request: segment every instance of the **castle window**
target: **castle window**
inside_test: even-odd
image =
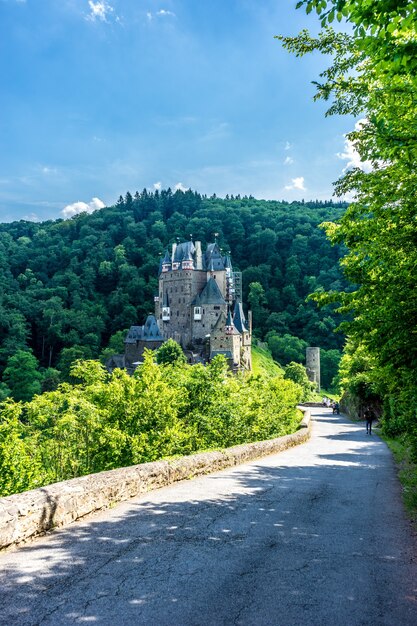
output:
[[[214,310],[220,310],[220,306],[216,305],[214,306]]]
[[[194,307],[194,320],[199,321],[202,319],[201,311],[201,307]]]

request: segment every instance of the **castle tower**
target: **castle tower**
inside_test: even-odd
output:
[[[229,255],[224,256],[216,242],[208,244],[203,254],[201,242],[192,240],[184,243],[173,243],[171,253],[167,250],[159,265],[159,291],[155,298],[155,314],[161,334],[165,339],[172,338],[179,342],[183,349],[189,350],[205,359],[207,341],[211,343],[209,353],[226,351],[233,368],[243,367],[251,370],[251,333],[245,319],[241,302],[237,295],[239,291],[237,276],[240,272],[234,272]]]
[[[308,377],[310,381],[315,383],[318,391],[320,391],[320,347],[306,347],[306,368]]]

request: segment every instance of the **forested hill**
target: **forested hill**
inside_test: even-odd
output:
[[[257,200],[252,197],[208,198],[191,191],[173,193],[169,190],[151,193],[145,190],[132,196],[129,192],[113,206],[88,214],[81,214],[70,219],[36,223],[23,221],[0,225],[1,298],[0,303],[0,374],[8,364],[8,359],[19,350],[32,351],[42,368],[56,367],[65,374],[70,361],[77,357],[97,357],[108,344],[119,348],[121,335],[113,336],[133,324],[142,324],[148,313],[153,311],[153,298],[156,292],[159,257],[175,238],[211,241],[216,231],[220,247],[231,252],[234,268],[243,271],[244,301],[250,304],[254,314],[255,335],[267,340],[279,358],[279,339],[287,334],[295,338],[292,346],[302,354],[305,342],[329,350],[341,348],[343,338],[333,333],[337,321],[332,310],[318,310],[315,304],[305,301],[306,295],[318,289],[339,289],[344,285],[338,265],[341,249],[331,247],[318,224],[339,218],[345,205],[317,202],[296,203]]]

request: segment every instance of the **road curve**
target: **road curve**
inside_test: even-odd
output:
[[[417,569],[415,545],[409,522],[405,519],[391,455],[383,442],[375,435],[367,436],[363,426],[351,423],[342,416],[332,416],[328,409],[313,409],[314,420],[312,438],[308,443],[270,457],[152,492],[18,548],[0,555],[0,626],[79,624],[169,626],[269,625],[274,626],[417,626]]]

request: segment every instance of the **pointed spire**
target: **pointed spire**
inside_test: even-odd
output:
[[[248,332],[246,325],[246,320],[243,311],[242,303],[238,301],[235,302],[233,321],[237,329],[241,333]]]

